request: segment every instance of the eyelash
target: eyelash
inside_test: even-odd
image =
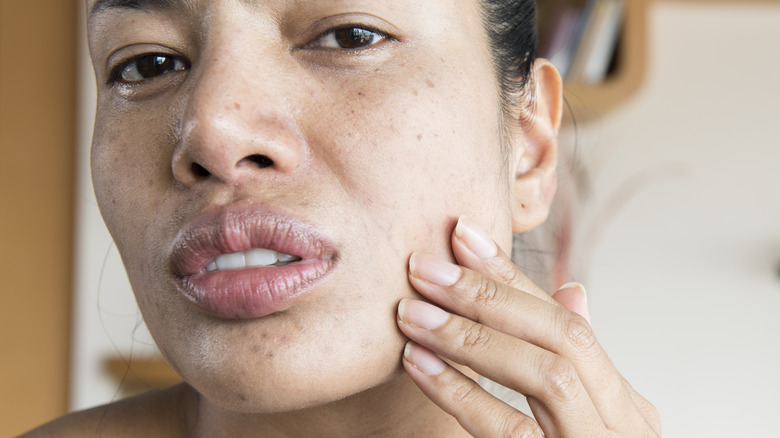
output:
[[[121,63],[111,70],[108,77],[107,84],[111,86],[118,83],[129,84],[139,83],[172,72],[188,70],[191,64],[188,60],[178,56],[162,53],[144,53]],[[357,52],[368,49],[387,40],[391,41],[392,37],[371,27],[359,25],[347,25],[329,30],[301,48],[306,49],[317,49],[338,51]],[[145,60],[152,60],[158,65],[152,66],[161,69],[148,77],[144,77],[138,70],[138,63]],[[342,47],[343,41],[339,41],[340,37],[371,39],[365,43],[360,42],[355,47]],[[124,77],[126,73],[131,74],[133,67],[136,71],[135,74],[141,77],[131,79]],[[172,63],[172,68],[167,68],[162,65]]]

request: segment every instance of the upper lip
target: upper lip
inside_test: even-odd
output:
[[[174,274],[181,277],[191,276],[203,271],[208,263],[220,255],[244,251],[254,248],[264,248],[299,257],[304,261],[315,259],[335,261],[338,256],[333,244],[317,230],[302,221],[257,205],[243,203],[205,211],[183,226],[174,239],[171,251],[171,261]]]

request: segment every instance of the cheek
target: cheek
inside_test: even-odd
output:
[[[490,90],[456,86],[462,77],[420,73],[409,80],[402,81],[393,77],[333,93],[320,93],[319,105],[328,109],[307,120],[308,136],[315,154],[337,175],[343,191],[376,222],[375,226],[386,231],[387,239],[393,239],[400,254],[409,249],[409,242],[435,241],[437,246],[449,244],[447,224],[462,213],[474,216],[477,210],[505,209],[507,189],[502,170],[504,160],[501,155],[498,102]]]

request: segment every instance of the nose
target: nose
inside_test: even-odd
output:
[[[295,87],[283,74],[275,75],[268,73],[285,71],[277,64],[285,60],[274,60],[257,53],[241,57],[239,51],[225,45],[214,47],[216,55],[204,54],[209,63],[191,71],[192,83],[179,125],[178,140],[173,153],[172,168],[174,177],[182,186],[190,188],[205,181],[218,181],[225,184],[236,185],[272,176],[293,174],[301,165],[306,149],[306,141],[294,118],[291,102]]]

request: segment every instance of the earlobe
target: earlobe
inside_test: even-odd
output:
[[[521,145],[516,151],[515,172],[512,184],[512,205],[513,233],[521,233],[531,230],[547,218],[557,186],[556,171],[558,147],[557,137],[561,122],[563,108],[562,89],[562,80],[556,68],[546,60],[538,59],[534,64],[534,92],[530,97],[532,103],[522,114],[525,119],[521,125],[522,134],[518,140]]]

